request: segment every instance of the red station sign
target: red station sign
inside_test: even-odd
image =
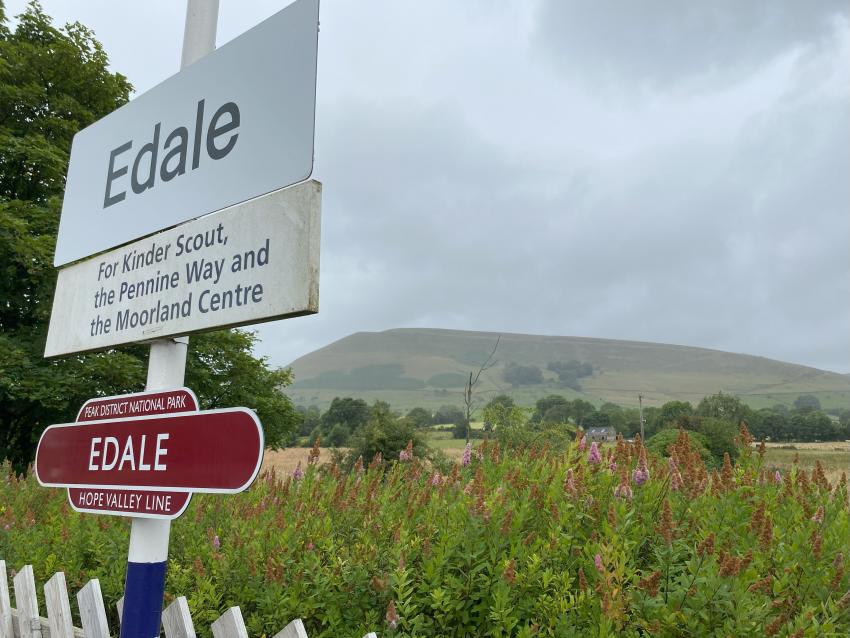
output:
[[[136,489],[132,490],[119,490],[100,488],[84,488],[68,487],[68,498],[71,505],[78,512],[173,519],[183,514],[191,498],[191,492],[153,492]],[[199,407],[197,399],[193,392],[185,387],[173,390],[148,392],[92,399],[86,402],[78,413],[77,422],[97,420],[117,416],[145,416],[178,412],[197,411]]]
[[[69,498],[73,507],[82,511],[163,518],[174,518],[184,511],[192,492],[233,493],[246,489],[257,475],[262,461],[264,438],[259,421],[253,411],[243,408],[197,411],[197,402],[190,390],[179,390],[137,394],[89,401],[81,409],[78,422],[50,426],[43,433],[36,452],[35,470],[37,479],[44,486],[69,488]]]

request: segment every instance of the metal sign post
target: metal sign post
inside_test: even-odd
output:
[[[153,638],[160,636],[161,614],[164,597],[167,559],[171,520],[133,517],[131,526],[123,612],[119,638]],[[214,50],[219,6],[218,0],[187,0],[187,8],[181,64],[182,69]],[[151,343],[146,387],[148,391],[182,387],[184,383],[188,341],[188,337],[172,338]]]

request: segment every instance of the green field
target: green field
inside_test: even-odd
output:
[[[425,329],[400,329],[374,333],[356,333],[296,360],[292,365],[296,382],[285,391],[298,405],[327,407],[335,396],[356,396],[371,402],[381,400],[389,402],[397,411],[419,406],[434,410],[443,404],[462,405],[463,381],[487,359],[499,338],[492,367],[484,372],[474,394],[478,408],[497,394],[509,394],[518,404],[529,406],[548,394],[560,394],[571,400],[580,397],[598,406],[607,401],[626,407],[637,407],[639,393],[644,396],[644,406],[659,406],[670,400],[684,400],[696,405],[703,397],[720,391],[737,395],[753,408],[770,407],[778,403],[790,406],[800,394],[815,394],[824,408],[850,408],[850,376],[754,356],[676,345],[597,339]],[[593,375],[580,380],[581,392],[561,386],[556,374],[546,369],[549,362],[574,360],[592,364]],[[513,387],[502,379],[508,363],[538,366],[543,372],[543,384]]]
[[[784,470],[790,469],[796,460],[800,467],[809,470],[815,467],[816,462],[820,461],[831,481],[836,481],[844,471],[850,473],[850,445],[844,442],[826,442],[824,443],[801,443],[772,446],[767,449],[765,456],[765,463],[769,466]]]

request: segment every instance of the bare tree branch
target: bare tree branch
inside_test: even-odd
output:
[[[493,348],[490,354],[475,373],[470,370],[469,377],[464,392],[464,403],[466,407],[466,440],[468,444],[471,438],[471,415],[474,401],[473,398],[474,387],[478,384],[481,374],[485,371],[495,366],[497,362],[494,357],[500,342],[501,335],[499,335]]]

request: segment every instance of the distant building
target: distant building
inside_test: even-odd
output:
[[[585,435],[589,441],[604,442],[611,442],[616,441],[616,432],[614,428],[610,426],[604,427],[590,427],[585,433]]]

